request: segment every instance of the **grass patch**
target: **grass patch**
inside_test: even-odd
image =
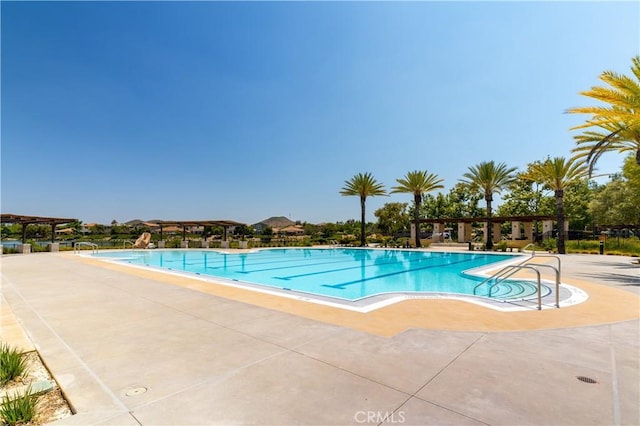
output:
[[[4,386],[5,384],[27,372],[26,360],[16,348],[11,348],[7,343],[3,343],[0,347],[0,386]]]
[[[36,406],[40,397],[38,394],[32,394],[30,385],[24,395],[13,394],[13,397],[5,397],[1,406],[0,407],[0,417],[2,420],[3,424],[12,426],[19,424],[25,424],[30,422],[36,417]]]
[[[604,244],[604,253],[612,255],[640,256],[640,241],[637,237],[631,238],[625,238],[609,237]],[[568,253],[584,253],[599,254],[600,241],[596,240],[583,240],[575,241],[566,241],[566,248]]]

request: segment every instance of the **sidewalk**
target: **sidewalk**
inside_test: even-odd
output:
[[[26,333],[3,296],[0,295],[0,334],[2,342],[10,344],[11,347],[16,348],[22,353],[35,350],[33,343]]]

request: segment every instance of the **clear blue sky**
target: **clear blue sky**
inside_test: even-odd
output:
[[[593,104],[577,93],[599,83],[598,77],[604,69],[630,74],[631,58],[640,51],[640,2],[486,2],[341,3],[337,2],[83,2],[1,2],[2,70],[2,213],[80,218],[84,223],[158,219],[227,219],[253,223],[275,215],[315,223],[359,218],[359,199],[338,195],[345,181],[358,172],[370,172],[389,188],[410,170],[425,169],[444,178],[447,192],[471,166],[488,159],[519,167],[548,156],[568,156],[575,143],[569,128],[584,121],[585,117],[564,114],[566,108]],[[387,202],[411,202],[411,195],[396,194],[367,200],[367,220],[374,220],[373,211]],[[614,153],[601,157],[599,173],[619,171],[623,157]]]

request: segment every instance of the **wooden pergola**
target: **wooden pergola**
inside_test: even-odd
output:
[[[60,225],[78,221],[77,219],[71,218],[42,217],[38,216],[32,216],[9,214],[0,214],[0,222],[2,225],[7,224],[18,224],[22,225],[22,233],[21,240],[23,244],[25,243],[27,226],[31,224],[51,225],[52,243],[55,242],[55,230],[57,225]]]
[[[183,240],[186,240],[186,228],[194,226],[221,226],[223,229],[223,241],[227,241],[227,236],[228,228],[232,226],[242,226],[246,224],[229,220],[186,220],[168,221],[163,220],[159,221],[154,221],[160,228],[160,239],[163,240],[163,226],[181,226],[183,230]]]
[[[543,227],[551,228],[551,222],[557,217],[553,215],[528,215],[524,216],[492,216],[491,221],[494,227],[493,236],[500,235],[500,225],[506,222],[512,222],[512,239],[519,239],[520,230],[520,223],[523,223],[525,227],[525,238],[529,239],[533,239],[533,223],[539,221],[543,221]],[[444,231],[444,223],[456,223],[458,227],[458,241],[463,242],[469,239],[471,235],[471,224],[478,222],[484,223],[485,227],[485,239],[488,238],[486,230],[489,221],[488,217],[470,217],[465,218],[444,218],[420,219],[419,223],[429,223],[434,225],[434,233]],[[564,224],[568,227],[568,221]]]
[[[502,223],[514,221],[523,222],[528,222],[548,220],[556,220],[556,215],[529,215],[527,216],[492,216],[491,221],[497,223]],[[448,218],[426,219],[420,219],[420,223],[463,223],[486,222],[490,219],[486,217],[476,217],[474,218]]]

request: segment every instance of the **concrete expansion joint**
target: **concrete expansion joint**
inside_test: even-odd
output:
[[[31,312],[32,315],[35,316],[42,326],[46,329],[71,357],[75,362],[79,364],[81,369],[85,371],[98,386],[115,404],[123,409],[127,409],[124,404],[98,376],[82,359],[56,331],[47,320],[41,316],[37,310],[30,304],[24,296],[11,281],[3,277],[3,279],[15,293],[18,298],[24,303],[23,307]],[[62,381],[58,379],[57,375],[52,371],[51,373],[59,384],[63,393],[68,394],[68,391]],[[46,366],[46,357],[44,353],[40,351],[39,352],[43,357],[43,361]],[[35,342],[32,336],[28,336]]]
[[[613,420],[612,424],[615,426],[619,426],[621,424],[620,419],[620,407],[618,385],[618,379],[615,350],[613,340],[613,335],[612,326],[610,325],[608,326],[609,336],[609,342],[611,362],[612,390],[612,408]]]
[[[141,426],[143,425],[141,421],[136,417],[133,411],[128,411],[129,415],[134,419],[137,424]]]

